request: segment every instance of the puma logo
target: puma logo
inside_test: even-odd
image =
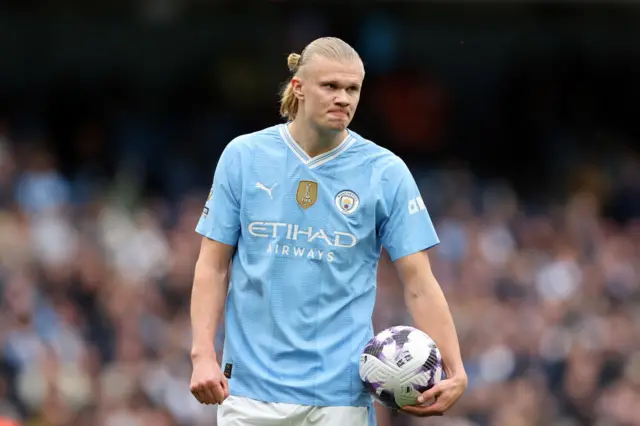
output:
[[[275,187],[277,184],[278,183],[274,184],[271,188],[266,187],[263,183],[259,182],[257,182],[255,186],[255,187],[264,191],[267,192],[271,200],[272,198],[272,191]]]

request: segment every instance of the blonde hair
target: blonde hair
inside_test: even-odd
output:
[[[329,59],[343,61],[360,60],[360,56],[349,44],[338,38],[332,37],[323,37],[315,40],[308,44],[304,49],[301,54],[291,53],[287,59],[288,68],[292,74],[292,78],[296,76],[301,68],[305,66],[315,55],[319,55]],[[290,78],[283,86],[280,95],[280,115],[287,120],[293,120],[298,112],[299,102],[298,98],[294,94]]]

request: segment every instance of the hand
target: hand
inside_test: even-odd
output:
[[[438,383],[430,389],[423,393],[418,399],[418,405],[432,400],[436,400],[433,404],[426,406],[415,405],[402,407],[401,410],[412,415],[420,417],[441,416],[460,398],[466,389],[468,383],[468,379],[466,375],[455,376],[444,380]]]
[[[215,356],[196,360],[193,361],[193,371],[190,384],[190,388],[192,393],[200,403],[208,405],[213,404],[222,404],[225,399],[229,396],[229,388],[227,379],[223,374]]]

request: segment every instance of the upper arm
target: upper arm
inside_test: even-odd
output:
[[[437,294],[443,294],[438,282],[432,271],[427,251],[423,250],[403,257],[394,262],[395,267],[398,274],[404,287],[405,300],[407,301],[425,297],[430,300],[434,298]]]
[[[230,246],[236,246],[240,233],[241,164],[237,144],[230,143],[224,150],[218,162],[215,172],[212,187],[201,216],[196,227],[196,232],[208,238]]]
[[[398,159],[388,170],[382,184],[383,195],[382,220],[378,231],[383,245],[388,251],[392,261],[396,260],[432,247],[438,244],[439,240],[429,214],[420,194],[417,184],[404,162]]]
[[[434,276],[430,264],[428,254],[425,249],[400,258],[395,261],[394,264],[400,278],[405,285],[408,286],[415,282],[423,282]]]
[[[228,270],[235,248],[235,247],[204,237],[203,236],[197,263],[197,267],[205,265],[212,268],[217,271],[221,272],[225,272]]]

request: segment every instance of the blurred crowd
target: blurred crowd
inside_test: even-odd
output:
[[[199,405],[189,392],[190,362],[189,300],[192,276],[200,242],[193,230],[207,194],[196,190],[175,201],[136,193],[133,177],[113,179],[109,185],[98,185],[85,176],[70,180],[58,171],[56,156],[43,147],[32,146],[25,151],[5,129],[0,134],[0,426],[158,426],[215,425],[215,407]],[[640,162],[626,156],[622,174],[613,181],[592,172],[563,203],[530,203],[520,199],[506,183],[482,182],[463,169],[414,171],[443,243],[430,253],[435,273],[446,294],[455,317],[470,383],[468,392],[453,411],[438,419],[414,419],[377,407],[380,426],[442,425],[447,426],[640,426],[640,288]],[[411,322],[403,303],[403,291],[387,256],[380,263],[378,303],[373,317],[375,329]],[[222,349],[222,331],[216,342]]]

